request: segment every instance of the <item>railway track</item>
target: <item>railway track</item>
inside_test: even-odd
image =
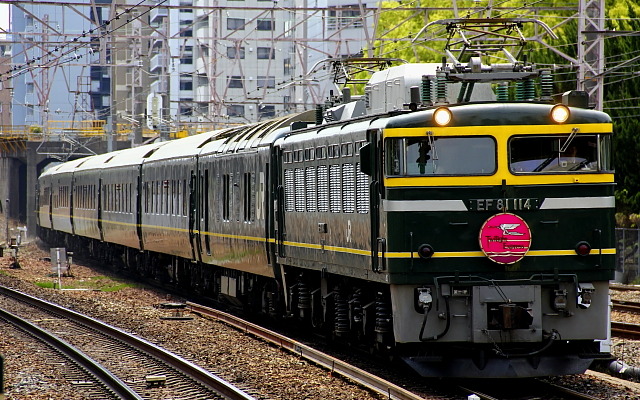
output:
[[[339,375],[352,380],[373,391],[388,397],[388,399],[405,400],[422,400],[422,397],[370,373],[285,336],[222,311],[191,302],[186,303],[192,312],[222,321],[240,330],[271,343],[281,348],[285,349],[329,370],[332,374]]]
[[[611,324],[611,332],[613,336],[624,337],[629,339],[640,340],[640,325],[638,324],[629,323],[612,321]]]
[[[42,329],[26,320],[5,310],[0,309],[0,319],[4,320],[10,324],[18,328],[51,347],[73,362],[77,368],[84,370],[89,376],[89,380],[83,379],[85,386],[90,385],[94,392],[98,385],[102,390],[103,394],[110,398],[126,400],[143,400],[140,396],[126,384],[114,375],[108,370],[80,351],[66,342],[60,339],[47,330]]]
[[[640,286],[636,285],[629,285],[614,283],[610,283],[609,287],[614,290],[627,291],[640,291]]]
[[[304,344],[273,331],[246,321],[233,315],[195,303],[187,302],[187,305],[192,312],[224,322],[240,330],[264,340],[330,370],[332,374],[336,374],[357,382],[372,391],[381,394],[391,400],[395,399],[402,400],[423,400],[422,396],[411,392],[401,387]],[[546,396],[553,393],[555,399],[578,400],[599,400],[600,398],[581,393],[564,387],[536,379],[530,379],[527,391],[533,393],[530,399],[551,398]],[[465,393],[465,395],[476,394],[482,399],[489,400],[499,400],[510,397],[513,393],[521,390],[517,385],[510,390],[510,394],[506,397],[502,394],[490,394],[492,390],[486,387],[480,388],[474,388],[459,386],[458,390]],[[510,385],[501,385],[503,388]],[[495,383],[491,386],[496,387]],[[524,399],[529,397],[520,397]]]
[[[613,310],[616,311],[622,311],[640,313],[640,302],[622,300],[618,300],[612,299]]]
[[[186,400],[214,399],[253,400],[253,397],[227,382],[192,363],[149,342],[94,319],[37,298],[0,286],[0,293],[3,297],[0,301],[0,308],[12,308],[12,313],[3,312],[2,318],[13,324],[19,324],[22,328],[43,331],[47,330],[55,331],[55,335],[69,342],[63,351],[70,358],[83,358],[80,362],[84,368],[91,368],[99,376],[98,380],[107,387],[113,398],[140,400],[154,394],[167,398],[178,398]],[[93,366],[90,357],[100,359],[102,364],[112,372],[100,371],[100,367]],[[59,348],[61,340],[48,343],[53,347]],[[86,352],[84,357],[78,355]],[[117,383],[118,380],[127,384]]]

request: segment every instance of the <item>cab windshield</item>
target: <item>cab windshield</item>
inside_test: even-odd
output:
[[[459,137],[440,137],[429,136],[417,138],[388,138],[385,142],[385,171],[387,176],[449,176],[472,175],[492,175],[496,170],[496,144],[494,138],[487,136]]]
[[[509,167],[512,173],[582,173],[606,171],[612,171],[610,135],[528,136],[516,136],[509,141]]]

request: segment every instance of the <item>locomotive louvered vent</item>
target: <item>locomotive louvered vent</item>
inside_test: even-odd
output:
[[[294,181],[294,175],[293,170],[289,169],[285,169],[285,208],[287,212],[294,212],[295,197],[294,192],[295,194]]]
[[[307,167],[305,172],[306,190],[306,212],[315,212],[316,210],[317,187],[315,167]]]
[[[371,107],[370,103],[371,93],[371,88],[368,84],[366,87],[365,85],[364,96],[365,108],[368,109],[372,108]]]
[[[330,202],[330,211],[334,213],[339,213],[341,210],[341,169],[339,164],[330,165],[329,174]]]
[[[358,213],[369,213],[369,187],[368,176],[360,171],[360,163],[356,163],[356,207]]]
[[[329,199],[328,176],[328,169],[326,165],[318,166],[317,173],[318,199],[317,205],[319,212],[328,212],[329,208]]]
[[[354,165],[350,163],[346,163],[342,165],[342,192],[343,208],[343,212],[348,213],[353,213],[355,206],[355,188]]]
[[[305,212],[305,189],[304,170],[301,168],[295,168],[295,212]]]

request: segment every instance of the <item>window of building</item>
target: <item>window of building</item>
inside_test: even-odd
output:
[[[273,48],[269,47],[258,47],[257,50],[257,58],[260,59],[275,59],[275,52]]]
[[[273,76],[258,76],[257,81],[257,88],[265,88],[263,87],[270,88],[275,88],[275,77]]]
[[[262,31],[273,31],[274,29],[274,21],[271,19],[258,19],[257,22],[257,30]]]
[[[180,59],[180,63],[183,64],[193,64],[193,46],[184,46],[181,52]]]
[[[275,117],[275,106],[273,105],[264,105],[259,107],[259,117],[262,118],[268,118]]]
[[[245,110],[243,105],[231,105],[227,106],[227,115],[231,117],[244,117],[245,113]]]
[[[229,76],[227,77],[228,83],[228,87],[231,88],[243,88],[243,81],[242,76]]]
[[[181,75],[180,78],[179,87],[180,85],[180,90],[193,90],[193,80],[192,80],[190,75]]]
[[[287,58],[283,60],[283,72],[285,75],[289,75],[292,73],[292,69],[291,60],[290,58]]]
[[[327,30],[336,30],[344,28],[363,28],[363,19],[361,15],[360,8],[358,5],[344,5],[346,6],[334,7],[329,7],[327,22]]]
[[[189,116],[193,115],[193,109],[192,100],[190,99],[180,99],[179,112],[181,116]]]
[[[246,48],[242,47],[229,46],[228,48],[227,46],[227,57],[230,59],[244,59],[245,57],[245,49]]]
[[[188,28],[188,29],[181,30],[179,34],[180,37],[193,37],[193,30],[192,28]]]
[[[245,28],[245,20],[241,18],[227,18],[227,29],[230,30],[244,30]]]

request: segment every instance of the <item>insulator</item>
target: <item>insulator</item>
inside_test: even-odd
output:
[[[552,98],[554,82],[553,81],[553,76],[551,75],[551,71],[547,70],[543,70],[540,77],[541,95],[541,99],[545,100],[549,100]]]
[[[319,104],[319,105],[316,106],[315,115],[316,126],[317,125],[321,125],[323,120],[324,106]]]
[[[517,81],[516,84],[516,101],[524,101],[525,97],[524,96],[524,85],[523,81]]]
[[[299,282],[297,286],[298,288],[298,309],[309,309],[311,306],[311,296],[309,286],[304,282]]]
[[[375,328],[375,332],[380,333],[387,333],[391,331],[392,327],[392,316],[390,304],[385,300],[381,294],[377,295],[375,305],[376,309]]]
[[[496,89],[496,93],[497,101],[505,102],[509,100],[509,96],[508,89],[509,91],[508,82],[499,82],[498,85]]]
[[[441,73],[438,73],[436,79],[436,92],[437,102],[440,103],[446,103],[447,101],[447,79],[445,75]]]
[[[335,312],[334,323],[335,333],[339,335],[340,334],[345,333],[349,331],[349,325],[348,304],[346,299],[340,289],[336,289],[334,296],[335,298]]]
[[[535,84],[533,80],[529,79],[528,79],[523,82],[524,101],[531,101],[535,99]]]
[[[432,105],[433,103],[432,90],[432,81],[429,76],[424,75],[423,77],[422,75],[421,90],[421,102],[426,105]]]

